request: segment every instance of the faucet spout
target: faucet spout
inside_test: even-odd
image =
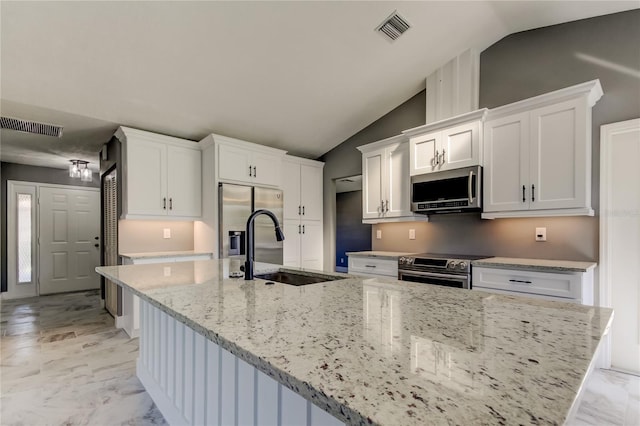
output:
[[[245,280],[254,280],[254,262],[253,255],[255,243],[254,229],[253,225],[256,217],[263,214],[271,218],[274,224],[276,240],[281,242],[285,239],[284,234],[282,231],[278,220],[274,213],[265,209],[260,209],[252,213],[247,220],[246,231],[246,257],[244,269]]]

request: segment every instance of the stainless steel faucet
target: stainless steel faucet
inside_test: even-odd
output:
[[[253,223],[256,217],[262,214],[269,216],[273,222],[275,227],[275,235],[277,241],[283,241],[285,238],[280,226],[279,222],[275,214],[268,210],[264,209],[260,209],[252,213],[247,220],[246,231],[246,259],[244,267],[244,272],[245,280],[253,280],[254,276],[254,262],[253,257],[255,241],[254,234],[254,228]]]

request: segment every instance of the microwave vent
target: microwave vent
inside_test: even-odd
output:
[[[380,24],[375,30],[381,34],[390,41],[395,41],[405,32],[410,28],[410,24],[402,17],[395,10],[391,15]]]
[[[0,117],[0,128],[5,129],[18,131],[35,134],[50,136],[59,138],[62,137],[63,127],[55,125],[48,124],[25,120],[6,117]]]

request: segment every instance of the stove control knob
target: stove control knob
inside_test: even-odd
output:
[[[463,261],[459,264],[460,269],[466,269],[467,267],[467,263]]]
[[[404,257],[400,257],[399,259],[399,263],[402,264],[406,263],[407,259]]]
[[[457,265],[457,261],[450,261],[447,266],[448,269],[455,269]]]

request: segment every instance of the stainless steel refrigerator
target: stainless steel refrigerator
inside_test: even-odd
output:
[[[247,219],[254,210],[265,209],[272,211],[276,216],[281,225],[283,220],[283,194],[281,190],[258,187],[221,183],[218,188],[219,206],[219,250],[221,258],[231,258],[235,257],[244,259],[246,255],[246,248],[245,235]],[[276,240],[273,222],[266,215],[260,215],[254,222],[255,248],[254,261],[278,264],[283,264],[283,243]]]

